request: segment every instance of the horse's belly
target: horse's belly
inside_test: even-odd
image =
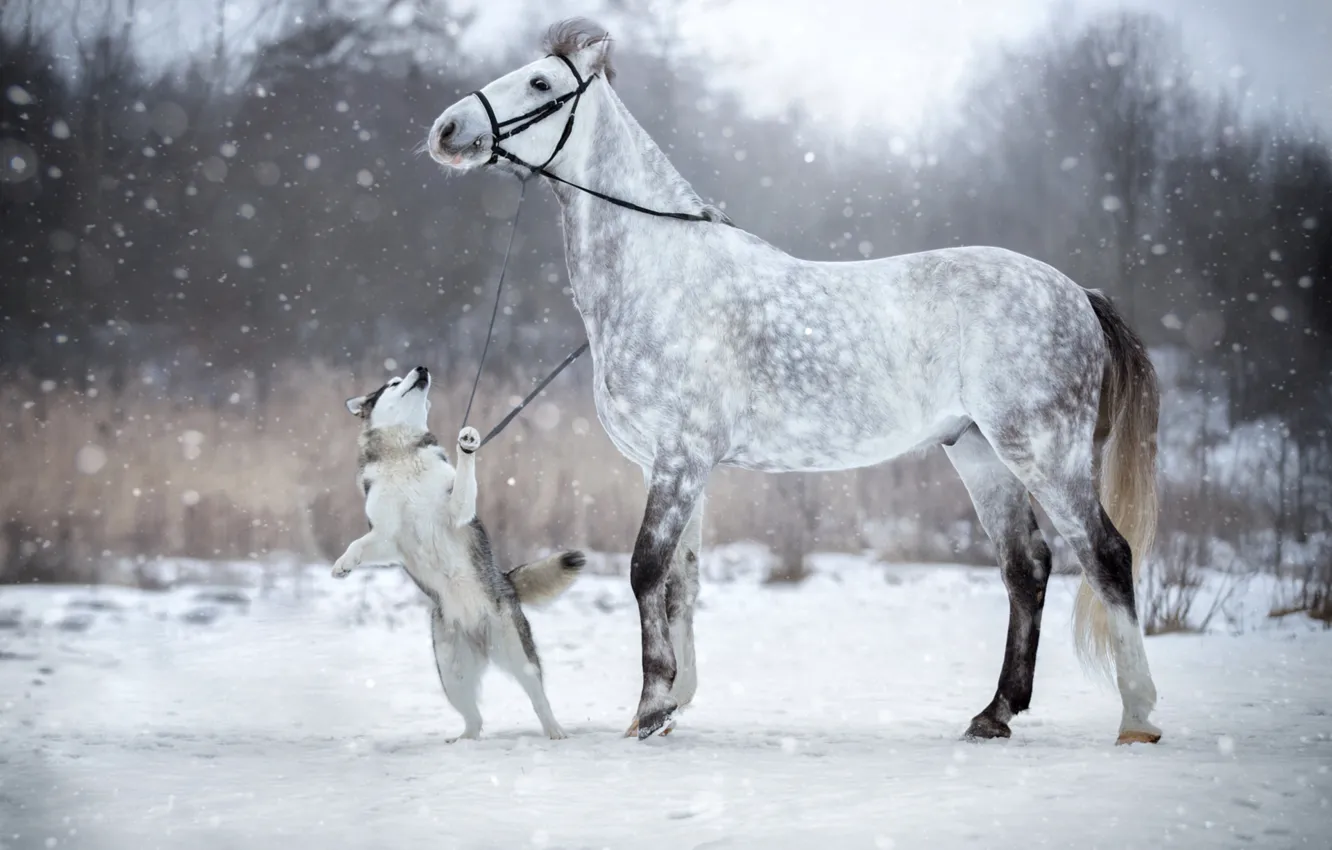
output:
[[[946,435],[935,439],[934,434],[948,435],[956,431],[959,426],[950,426],[951,417],[933,427],[905,430],[890,429],[874,434],[832,434],[776,432],[754,437],[737,446],[723,461],[724,465],[771,472],[796,471],[832,471],[871,466],[906,453],[917,447],[942,440]]]
[[[759,407],[737,429],[732,451],[722,462],[728,465],[767,471],[831,471],[875,465],[918,448],[954,438],[969,422],[959,400],[950,392],[910,401],[911,393],[893,394],[863,400],[860,404],[844,403],[828,408],[817,405],[774,405],[770,408]]]

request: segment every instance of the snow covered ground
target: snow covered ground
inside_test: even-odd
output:
[[[1016,720],[1011,741],[965,744],[958,736],[992,694],[1002,654],[1007,602],[995,571],[945,567],[883,567],[848,558],[824,558],[821,572],[800,588],[759,587],[750,577],[705,585],[697,625],[702,683],[698,699],[671,736],[642,743],[622,739],[639,684],[637,614],[625,579],[587,575],[559,602],[530,616],[546,664],[550,699],[571,740],[547,741],[518,686],[494,673],[486,682],[486,739],[448,745],[462,725],[443,698],[432,669],[424,610],[400,573],[357,574],[339,583],[321,569],[277,577],[261,589],[182,586],[158,594],[111,588],[0,588],[0,848],[520,848],[995,848],[1332,847],[1332,636],[1294,619],[1277,624],[1240,611],[1233,622],[1262,628],[1154,638],[1147,645],[1161,694],[1156,720],[1166,733],[1158,747],[1115,748],[1118,698],[1079,671],[1067,636],[1073,581],[1056,577],[1050,594],[1033,711]]]

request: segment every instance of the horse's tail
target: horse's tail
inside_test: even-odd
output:
[[[1101,453],[1099,469],[1100,501],[1114,526],[1129,544],[1132,558],[1132,573],[1135,589],[1142,565],[1152,547],[1157,526],[1158,502],[1156,483],[1157,435],[1160,401],[1156,374],[1142,341],[1102,292],[1089,290],[1088,297],[1102,329],[1108,354],[1102,386],[1095,437],[1096,447]],[[1084,666],[1109,672],[1112,666],[1111,641],[1107,612],[1084,576],[1076,597],[1073,620],[1076,651]]]

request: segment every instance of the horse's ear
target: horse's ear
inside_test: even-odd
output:
[[[600,73],[609,83],[613,80],[615,72],[611,60],[612,42],[611,35],[607,33],[600,38],[591,43],[585,50],[588,55],[587,71],[590,75]]]
[[[555,23],[548,30],[542,43],[542,49],[548,55],[565,57],[574,64],[585,79],[599,73],[609,82],[613,81],[614,71],[611,61],[611,39],[608,32],[599,25],[585,18],[575,17]]]

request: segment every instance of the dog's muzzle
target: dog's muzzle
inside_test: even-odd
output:
[[[418,374],[416,380],[413,384],[410,389],[426,389],[429,385],[430,379],[428,369],[422,365],[413,370]]]

